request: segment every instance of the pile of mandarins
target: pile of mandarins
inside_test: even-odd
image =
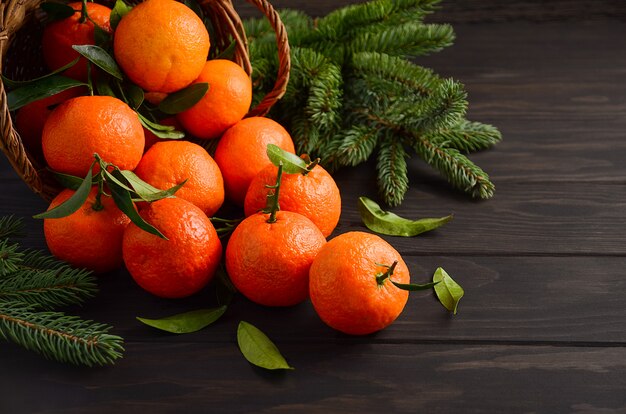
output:
[[[90,95],[86,87],[77,87],[25,106],[18,111],[15,126],[34,157],[40,154],[52,171],[84,178],[94,165],[94,154],[122,170],[133,171],[140,179],[163,191],[185,182],[175,196],[136,204],[140,216],[164,234],[164,239],[140,229],[119,209],[105,186],[94,185],[81,209],[65,217],[44,219],[44,234],[51,253],[75,266],[103,273],[125,265],[136,282],[147,291],[164,298],[182,298],[201,290],[213,277],[224,255],[226,268],[235,287],[250,300],[266,306],[291,306],[310,297],[320,317],[330,326],[350,334],[365,334],[385,328],[401,313],[409,294],[384,281],[392,276],[397,283],[409,283],[408,269],[399,254],[378,236],[358,232],[346,233],[326,242],[338,223],[341,207],[340,193],[332,177],[320,166],[313,163],[303,172],[286,174],[270,161],[265,149],[271,143],[292,154],[295,147],[287,130],[265,116],[244,118],[252,102],[251,80],[242,68],[227,59],[208,60],[210,38],[204,23],[190,8],[174,0],[148,0],[132,8],[112,30],[110,22],[111,10],[96,3],[69,3],[75,14],[47,25],[43,39],[44,60],[53,71],[80,57],[71,45],[94,44],[94,30],[103,30],[113,36],[112,54],[128,80],[142,89],[146,100],[158,104],[164,97],[196,83],[209,83],[209,89],[193,107],[157,122],[185,131],[185,139],[160,139],[143,127],[135,110],[117,97]],[[244,209],[246,217],[230,236],[225,252],[210,218],[219,210],[226,198]],[[62,74],[86,82],[102,76],[82,58]],[[213,157],[194,141],[220,139]],[[69,199],[75,191],[66,188],[51,202],[49,210]],[[273,209],[265,210],[268,198],[279,193]]]

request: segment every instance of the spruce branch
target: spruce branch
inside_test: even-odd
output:
[[[18,270],[21,263],[22,263],[24,254],[18,251],[19,245],[16,243],[10,244],[9,239],[5,239],[0,242],[0,282],[9,274]]]
[[[367,160],[371,155],[379,139],[379,130],[365,125],[356,125],[351,128],[342,131],[339,138],[340,142],[336,151],[335,157],[339,165],[344,166],[355,166]]]
[[[459,123],[449,127],[436,130],[429,131],[423,135],[424,138],[434,144],[444,147],[453,148],[466,153],[487,149],[501,141],[502,137],[500,132],[494,126],[478,122],[474,122],[463,119]]]
[[[82,320],[78,317],[66,315],[60,312],[36,312],[32,306],[13,301],[0,301],[0,337],[13,341],[30,350],[37,352],[47,358],[79,365],[85,365],[89,366],[110,364],[122,356],[123,349],[123,338],[108,333],[111,327],[91,321]]]
[[[37,309],[48,310],[58,307],[82,303],[87,299],[94,296],[97,290],[96,281],[91,272],[83,269],[75,269],[62,262],[37,251],[27,250],[23,254],[22,259],[13,272],[0,279],[0,301],[18,301],[35,306]]]
[[[0,217],[0,239],[3,239],[11,237],[18,237],[22,235],[23,227],[23,223],[22,219],[12,215]]]
[[[377,160],[377,171],[379,192],[388,205],[392,206],[397,206],[401,203],[408,188],[408,176],[406,159],[408,155],[404,149],[402,142],[392,137],[391,139],[381,140],[379,144],[379,148]]]
[[[473,163],[456,149],[443,147],[427,140],[426,138],[420,137],[414,142],[413,147],[417,154],[430,165],[441,173],[451,185],[470,194],[472,197],[486,199],[493,197],[495,187],[485,172]]]

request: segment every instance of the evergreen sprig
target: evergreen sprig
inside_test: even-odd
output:
[[[6,238],[0,240],[0,337],[14,342],[28,349],[39,353],[46,357],[60,361],[91,366],[109,364],[121,357],[123,349],[123,338],[107,333],[112,327],[51,310],[62,306],[81,304],[87,299],[93,296],[97,290],[95,278],[90,271],[73,268],[65,263],[39,251],[20,248],[19,244],[10,242],[7,236],[20,234],[22,229],[22,220],[9,216],[0,218],[0,235]]]
[[[110,327],[106,325],[87,320],[83,320],[78,317],[66,315],[60,312],[44,312],[36,311],[33,306],[14,301],[0,301],[0,337],[13,341],[27,349],[37,352],[48,358],[55,359],[59,361],[90,366],[110,364],[123,355],[122,337],[108,334]]]
[[[431,70],[410,62],[410,58],[435,52],[452,44],[455,34],[448,24],[424,24],[423,18],[433,12],[439,0],[375,0],[342,8],[316,20],[300,12],[282,11],[281,15],[289,33],[292,56],[291,78],[285,95],[269,114],[289,126],[298,151],[321,158],[324,165],[331,169],[360,164],[376,153],[378,184],[383,199],[390,205],[400,205],[408,188],[407,163],[410,149],[443,175],[453,186],[477,198],[492,198],[495,188],[487,174],[462,154],[488,148],[501,140],[500,132],[494,127],[465,119],[468,104],[465,89],[457,80],[441,78]],[[274,84],[277,63],[273,32],[266,20],[252,19],[244,22],[249,38],[256,99]]]

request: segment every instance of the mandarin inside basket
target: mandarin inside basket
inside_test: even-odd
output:
[[[43,0],[0,0],[0,71],[11,79],[31,79],[42,73],[42,65],[40,53],[41,25],[42,10],[38,7]],[[0,78],[0,108],[2,112],[0,118],[0,147],[7,157],[15,170],[25,183],[37,194],[48,200],[59,192],[60,188],[45,166],[31,156],[24,146],[19,135],[15,130],[8,106],[5,86]],[[250,76],[252,70],[248,53],[248,43],[241,19],[235,10],[231,0],[200,0],[199,4],[211,21],[215,34],[211,41],[219,51],[223,51],[235,42],[234,59]],[[276,34],[279,68],[276,82],[273,88],[246,116],[261,116],[266,114],[274,103],[284,94],[288,82],[290,66],[289,47],[286,30],[277,13],[267,0],[246,0],[258,8],[268,19]]]

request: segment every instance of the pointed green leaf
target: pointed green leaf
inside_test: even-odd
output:
[[[435,272],[433,276],[433,282],[439,282],[434,288],[436,294],[439,300],[446,309],[456,315],[459,301],[464,296],[464,289],[452,279],[443,268],[439,267]]]
[[[274,144],[268,144],[266,151],[268,157],[273,164],[278,167],[282,161],[283,168],[283,172],[289,174],[294,174],[299,173],[304,174],[308,173],[306,161],[294,154],[286,151]]]
[[[160,138],[165,139],[178,139],[186,137],[183,132],[175,130],[175,128],[171,126],[162,125],[151,121],[140,113],[137,111],[140,121],[144,127],[150,131],[155,135]]]
[[[83,183],[84,179],[79,177],[67,174],[61,173],[52,170],[48,170],[53,176],[57,182],[65,188],[70,189],[76,191],[80,186]],[[92,186],[93,184],[93,178],[92,180]]]
[[[2,81],[8,88],[13,89],[20,87],[37,82],[43,79],[59,74],[73,66],[78,62],[80,58],[77,58],[65,65],[50,73],[37,78],[32,79],[23,81],[15,81],[8,78],[2,75]]]
[[[52,21],[61,20],[69,17],[75,14],[73,13],[80,12],[75,10],[71,7],[66,4],[55,2],[44,2],[40,4],[41,9],[45,11],[47,15],[47,20]]]
[[[121,70],[111,55],[101,47],[93,45],[73,45],[72,48],[91,62],[103,70],[119,80],[123,80],[123,75]]]
[[[434,282],[423,284],[406,284],[398,283],[392,280],[391,281],[394,285],[400,289],[408,291],[414,291],[427,290],[432,288],[440,282]]]
[[[109,172],[107,168],[103,168],[101,171],[105,182],[110,186],[111,184],[115,184],[121,188],[131,193],[134,193],[134,191],[131,187],[129,183],[125,180],[123,176],[122,176],[114,170],[113,172]]]
[[[11,91],[6,95],[10,112],[16,110],[30,103],[56,94],[71,88],[79,86],[85,86],[86,84],[73,79],[58,75],[44,77],[37,81],[29,83]]]
[[[124,87],[128,105],[135,110],[136,110],[140,107],[144,100],[144,91],[138,86],[134,84],[130,83],[124,86]]]
[[[94,40],[96,45],[103,48],[103,49],[109,46],[109,45],[112,40],[112,35],[98,25],[94,23]]]
[[[127,189],[123,188],[116,183],[107,180],[107,183],[111,191],[111,194],[115,203],[122,212],[127,215],[132,222],[140,228],[145,231],[167,240],[167,238],[156,228],[144,220],[136,210],[129,191]]]
[[[195,83],[179,91],[170,94],[158,104],[158,109],[165,113],[173,115],[184,111],[191,108],[203,98],[209,89],[209,83]]]
[[[94,84],[95,82],[95,88],[98,94],[102,96],[109,96],[113,97],[118,98],[118,96],[114,91],[111,85],[112,80],[110,77],[103,74],[99,74],[96,78]]]
[[[117,0],[111,12],[110,17],[110,26],[114,31],[122,18],[132,10],[132,7],[128,5],[122,0]]]
[[[74,194],[66,201],[52,209],[34,216],[32,218],[43,219],[47,219],[60,218],[68,216],[80,209],[87,199],[91,189],[92,183],[92,172],[94,163],[93,162],[86,176]]]
[[[186,179],[181,183],[166,190],[161,190],[144,181],[131,171],[125,170],[118,171],[131,186],[136,194],[145,201],[150,202],[160,200],[160,199],[172,197],[187,181]]]
[[[453,215],[437,218],[427,218],[413,221],[401,217],[393,213],[382,210],[378,204],[372,200],[366,197],[359,197],[359,209],[361,217],[366,227],[375,232],[381,234],[396,236],[412,237],[431,230],[438,228],[452,220]]]
[[[242,320],[239,324],[237,332],[237,339],[240,350],[246,359],[251,363],[262,368],[271,370],[282,369],[294,369],[286,361],[276,346],[264,333],[254,326]]]
[[[136,319],[149,326],[168,332],[179,334],[189,333],[198,331],[215,322],[225,313],[227,306],[221,306],[217,308],[201,309],[178,314],[158,319],[150,319],[138,317]]]

